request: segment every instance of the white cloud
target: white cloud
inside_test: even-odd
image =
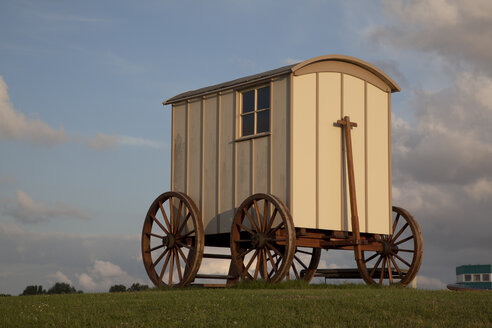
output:
[[[402,49],[434,53],[455,63],[465,63],[483,71],[492,72],[492,40],[486,32],[492,30],[492,2],[488,0],[477,0],[473,1],[461,0],[450,1],[442,0],[419,0],[413,1],[391,0],[384,0],[384,4],[388,18],[393,21],[393,25],[370,28],[366,32],[376,43],[387,44]]]
[[[283,60],[283,62],[285,65],[289,65],[296,64],[301,62],[303,61],[299,59],[287,58]]]
[[[86,220],[88,217],[84,212],[69,205],[61,202],[51,206],[44,204],[45,203],[35,201],[32,197],[22,190],[17,190],[15,199],[11,200],[3,201],[3,213],[23,223],[37,223],[46,221],[57,218],[70,218]]]
[[[75,274],[81,287],[90,291],[108,291],[111,286],[117,284],[122,284],[128,287],[133,283],[137,282],[140,283],[144,283],[141,279],[131,276],[122,270],[120,266],[114,264],[108,261],[94,260],[92,268],[90,268],[88,273]]]
[[[417,288],[422,289],[445,289],[447,285],[440,280],[436,278],[424,276],[422,275],[418,275],[416,279],[417,279]],[[448,282],[451,283],[453,282]]]
[[[52,146],[68,140],[63,128],[56,130],[41,120],[29,118],[22,113],[16,111],[10,101],[7,89],[7,85],[0,75],[0,140],[14,140],[23,141],[37,145]]]
[[[0,75],[0,141],[14,140],[42,146],[52,146],[66,142],[74,142],[82,144],[99,151],[115,148],[117,146],[150,147],[155,149],[162,148],[162,144],[156,141],[142,138],[115,134],[110,135],[101,133],[97,133],[94,137],[77,137],[71,136],[65,132],[63,128],[55,129],[45,122],[39,119],[28,118],[22,113],[15,110],[9,98],[7,85]]]
[[[137,259],[140,248],[140,235],[136,233],[131,235],[119,234],[78,234],[58,232],[43,232],[24,229],[12,222],[0,222],[0,257],[2,264],[0,268],[0,293],[19,294],[28,285],[42,285],[47,289],[55,282],[65,278],[71,281],[77,290],[104,292],[113,284],[124,284],[128,287],[135,282],[147,284],[151,284],[147,277],[142,261]]]
[[[123,146],[146,147],[157,149],[162,148],[162,144],[156,141],[147,139],[128,136],[118,135],[116,134],[110,135],[99,133],[95,137],[87,138],[84,142],[85,145],[95,150],[101,151],[114,148],[119,145]]]
[[[55,272],[57,273],[51,274],[48,276],[53,279],[53,283],[59,282],[66,283],[73,285],[72,281],[63,273],[60,271]]]

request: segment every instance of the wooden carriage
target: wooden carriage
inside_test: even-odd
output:
[[[263,279],[273,282],[289,279],[303,279],[310,281],[316,272],[322,249],[341,249],[354,251],[358,275],[368,283],[408,284],[414,279],[420,266],[423,248],[420,228],[408,211],[392,206],[391,185],[391,93],[400,91],[398,85],[381,70],[359,59],[337,55],[326,55],[258,74],[180,94],[165,101],[164,105],[172,105],[171,191],[162,194],[152,203],[145,219],[142,235],[142,256],[147,273],[154,284],[183,286],[201,278],[219,278],[231,283],[240,279]],[[223,276],[199,274],[202,257],[231,260],[229,273]],[[230,255],[204,252],[205,246],[230,247]]]

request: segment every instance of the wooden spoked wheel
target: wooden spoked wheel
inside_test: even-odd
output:
[[[150,280],[157,286],[185,286],[193,281],[201,263],[204,249],[204,233],[201,215],[193,201],[186,194],[178,192],[166,192],[158,197],[152,204],[149,209],[144,223],[141,240],[143,261]]]
[[[319,248],[296,247],[293,261],[286,276],[286,280],[297,280],[302,279],[308,282],[310,282],[314,276],[320,260],[321,253],[321,249]]]
[[[288,209],[277,197],[269,194],[254,194],[246,199],[236,211],[231,230],[231,247],[232,259],[239,273],[240,279],[247,280],[263,279],[273,283],[281,281],[290,270],[294,257],[296,236],[292,218]]]
[[[393,209],[393,218],[392,233],[389,235],[379,235],[378,240],[382,245],[382,250],[377,252],[365,251],[361,252],[361,260],[357,261],[361,275],[367,284],[397,284],[406,286],[414,279],[421,265],[423,250],[423,242],[421,230],[415,219],[404,209],[394,206]]]

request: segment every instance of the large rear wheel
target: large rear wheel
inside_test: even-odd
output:
[[[204,233],[201,215],[192,199],[182,192],[167,192],[157,197],[150,207],[144,222],[141,241],[143,262],[150,280],[157,286],[185,286],[193,282],[202,260],[204,248]]]

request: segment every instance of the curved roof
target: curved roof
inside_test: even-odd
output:
[[[355,65],[373,74],[384,82],[392,92],[397,92],[401,90],[399,86],[387,75],[382,71],[376,67],[364,61],[354,57],[339,55],[323,55],[295,64],[282,67],[257,74],[244,77],[230,81],[202,88],[181,93],[164,101],[163,105],[172,104],[200,96],[203,96],[227,90],[261,82],[277,76],[299,72],[313,64],[331,61],[343,62]]]
[[[339,55],[325,55],[312,58],[294,65],[291,70],[294,73],[302,68],[315,63],[326,61],[335,61],[344,62],[358,66],[372,73],[378,77],[389,86],[392,92],[399,92],[401,89],[390,77],[381,70],[375,66],[369,63],[357,58],[349,56]]]

